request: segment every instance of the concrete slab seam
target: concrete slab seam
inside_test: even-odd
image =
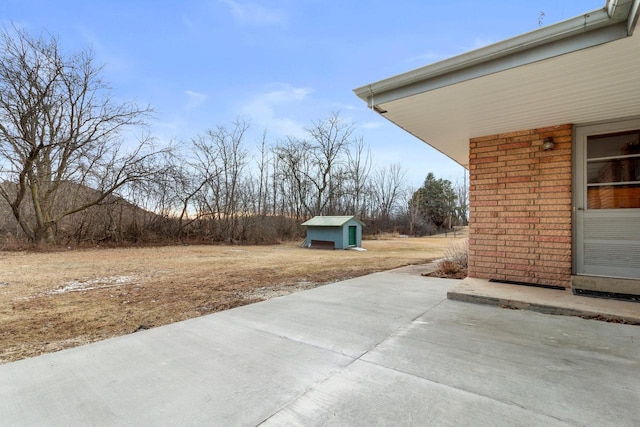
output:
[[[275,411],[268,417],[261,421],[258,425],[262,425],[267,422],[273,417],[284,410],[295,402],[314,390],[316,386],[321,385],[342,372],[355,363],[360,360],[364,363],[377,364],[361,360],[365,355],[379,347],[383,343],[403,329],[408,325],[413,323],[419,318],[440,305],[447,299],[444,298],[420,314],[416,316],[408,322],[398,327],[382,339],[373,345],[368,349],[356,357],[340,354],[353,359],[348,363],[323,379],[312,384],[297,396],[291,399],[291,400]],[[393,370],[413,377],[413,375],[384,366],[380,365],[376,365],[384,368]],[[294,342],[300,342],[296,340],[290,340]],[[320,347],[313,346],[325,350],[327,350]],[[308,343],[301,342],[303,345]]]
[[[354,360],[350,361],[347,365],[343,366],[324,378],[315,382],[311,384],[303,391],[294,397],[277,409],[267,417],[255,425],[258,426],[263,425],[276,415],[284,410],[295,402],[302,398],[309,393],[318,387],[344,371],[344,369],[351,365],[355,362],[355,358]]]
[[[372,365],[377,367],[395,372],[401,375],[405,375],[421,381],[423,381],[465,394],[478,397],[482,399],[486,399],[508,407],[512,407],[514,406],[526,411],[540,415],[568,424],[573,424],[572,420],[560,418],[550,414],[536,410],[536,409],[524,406],[516,402],[509,400],[502,400],[488,395],[477,393],[477,392],[454,386],[428,378],[385,365],[364,359],[360,359],[361,362]]]

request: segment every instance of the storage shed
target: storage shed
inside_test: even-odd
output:
[[[365,224],[354,216],[317,216],[301,224],[307,228],[307,235],[304,247],[323,249],[346,249],[350,247],[360,247],[362,239],[362,227]]]

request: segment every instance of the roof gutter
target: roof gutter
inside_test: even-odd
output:
[[[529,32],[513,38],[398,75],[354,89],[355,94],[368,103],[369,108],[375,108],[374,95],[392,91],[464,70],[520,53],[539,47],[626,21],[627,23],[625,36],[630,34],[638,18],[638,7],[640,0],[608,0],[604,7],[574,18]],[[619,31],[607,35],[605,39],[599,39],[596,44],[622,37]]]

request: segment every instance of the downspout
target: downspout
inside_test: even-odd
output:
[[[634,30],[637,24],[640,14],[640,0],[634,0],[629,15],[627,27],[627,31],[629,36],[633,35]]]
[[[628,37],[632,35],[638,20],[638,16],[640,15],[640,0],[607,0],[605,7],[605,9],[610,18],[619,20],[625,18],[627,22],[627,31]]]

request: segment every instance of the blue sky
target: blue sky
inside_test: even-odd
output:
[[[266,128],[270,140],[302,135],[305,127],[336,112],[357,124],[359,134],[372,149],[374,159],[378,165],[400,162],[407,171],[408,184],[418,186],[430,170],[438,177],[456,180],[464,174],[461,167],[371,111],[351,92],[354,88],[538,28],[541,11],[545,13],[541,24],[548,25],[602,7],[605,0],[415,1],[285,0],[262,1],[230,0],[57,0],[1,0],[0,19],[5,26],[12,23],[34,32],[45,30],[58,37],[61,47],[70,51],[91,47],[98,63],[104,64],[104,77],[112,86],[117,97],[151,105],[155,111],[150,131],[161,142],[187,140],[209,128],[241,118],[251,124],[250,143],[255,142]]]

